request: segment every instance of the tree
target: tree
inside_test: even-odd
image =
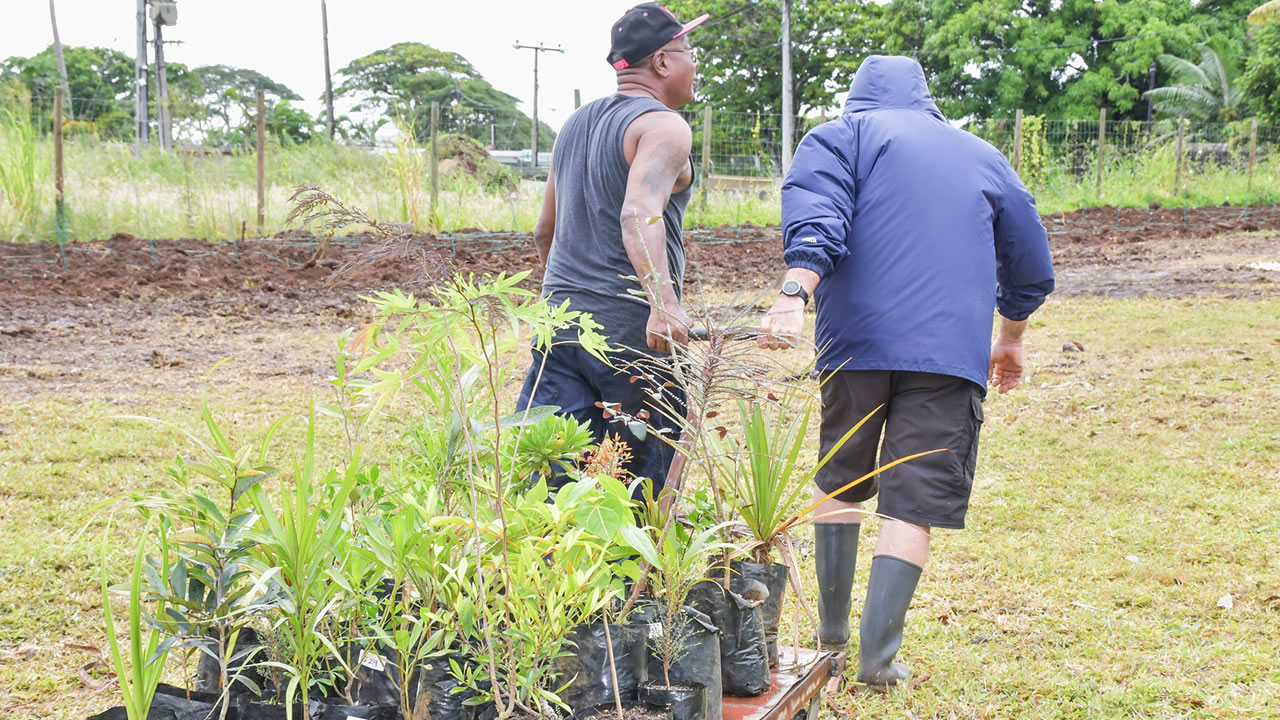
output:
[[[1162,114],[1187,118],[1195,122],[1229,122],[1239,117],[1243,93],[1238,81],[1240,73],[1234,59],[1228,54],[1203,42],[1199,47],[1201,60],[1198,64],[1175,55],[1161,54],[1157,60],[1172,80],[1172,84],[1149,91],[1143,95],[1152,99],[1156,110]]]
[[[1145,119],[1145,109],[1139,101],[1153,60],[1161,54],[1185,56],[1193,52],[1197,43],[1207,41],[1235,54],[1244,44],[1243,23],[1223,21],[1230,16],[1243,17],[1251,0],[1206,0],[1195,5],[1185,0],[1134,0],[1118,3],[1089,0],[989,0],[959,5],[940,0],[930,0],[932,17],[942,25],[931,32],[920,53],[943,111],[954,117],[1008,115],[1020,107],[1033,114],[1067,118],[1096,118],[1099,107],[1107,107],[1114,119]]]
[[[1280,18],[1280,0],[1271,0],[1254,9],[1248,16],[1248,22],[1253,25],[1260,27],[1264,27],[1271,21]]]
[[[1280,125],[1280,19],[1265,24],[1255,37],[1256,49],[1247,62],[1246,70],[1241,79],[1242,90],[1250,106],[1257,114],[1260,122],[1273,125]]]
[[[106,48],[65,46],[64,51],[71,116],[82,122],[91,123],[101,136],[117,139],[126,139],[132,136],[134,62],[132,58],[118,51]],[[50,127],[53,89],[62,83],[55,50],[52,45],[38,54],[29,58],[11,57],[0,66],[0,78],[15,78],[28,88],[33,95],[32,120],[40,128]]]
[[[405,41],[354,60],[338,72],[345,80],[335,89],[335,96],[357,99],[354,112],[375,112],[404,125],[420,142],[429,139],[431,104],[437,101],[441,106],[441,122],[444,130],[468,135],[488,145],[492,135],[498,147],[523,148],[531,134],[531,119],[516,108],[517,98],[496,89],[460,54],[436,49],[424,44]],[[539,150],[551,150],[555,135],[548,125],[539,123]]]
[[[302,98],[286,86],[257,71],[224,65],[201,66],[174,76],[174,64],[170,64],[170,94],[174,117],[180,133],[193,139],[216,145],[251,145],[256,137],[256,92],[264,90],[268,132],[286,142],[304,142],[312,138],[315,132],[315,120],[289,103]]]
[[[1147,88],[1148,69],[1159,54],[1188,55],[1205,41],[1238,58],[1246,41],[1243,18],[1258,0],[1132,0],[1125,2],[1086,0],[892,0],[886,3],[825,0],[793,0],[794,77],[798,114],[829,105],[847,88],[858,65],[870,54],[902,54],[916,57],[925,68],[936,102],[952,118],[1007,116],[1019,108],[1033,114],[1070,118],[1096,118],[1099,107],[1107,107],[1113,119],[1144,119],[1141,95]],[[704,83],[698,99],[726,109],[780,111],[779,0],[761,0],[746,5],[738,0],[673,0],[668,4],[677,15],[707,11],[715,18],[691,37],[692,42],[706,50],[700,71]]]
[[[680,18],[710,12],[712,19],[689,36],[692,44],[701,50],[699,73],[701,83],[698,100],[720,109],[741,112],[763,112],[775,114],[781,113],[781,8],[779,0],[761,0],[746,5],[739,0],[674,0],[665,4]],[[832,106],[865,55],[842,52],[852,45],[860,45],[869,28],[868,19],[879,11],[874,3],[821,0],[793,0],[791,25],[793,90],[797,115],[802,116],[814,108]]]
[[[757,122],[761,114],[777,118],[781,113],[781,0],[760,0],[748,4],[737,0],[674,0],[665,4],[678,17],[693,17],[706,11],[713,18],[690,35],[690,42],[700,50],[698,101],[691,110],[705,104],[721,111],[752,114],[750,141],[758,145],[742,149],[757,156],[770,154],[776,168],[781,166],[781,122]],[[794,146],[806,128],[803,118],[814,110],[839,105],[853,73],[865,55],[847,52],[847,46],[860,43],[869,32],[869,18],[874,17],[878,7],[873,1],[792,0],[791,18],[793,110],[796,114]]]

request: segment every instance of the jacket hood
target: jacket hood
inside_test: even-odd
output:
[[[909,57],[873,55],[865,59],[854,76],[844,108],[845,114],[892,108],[916,110],[926,112],[945,122],[945,118],[934,103],[925,80],[922,68],[917,61]]]

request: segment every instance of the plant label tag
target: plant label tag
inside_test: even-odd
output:
[[[647,635],[649,639],[656,639],[664,637],[664,630],[661,623],[652,623],[647,626]]]
[[[383,672],[385,668],[384,662],[376,652],[371,652],[363,650],[361,656],[359,664],[376,672]]]

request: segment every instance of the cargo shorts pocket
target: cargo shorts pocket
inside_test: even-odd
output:
[[[966,487],[971,487],[976,469],[976,461],[978,453],[978,442],[981,429],[985,419],[981,389],[974,389],[971,400],[970,435],[967,440],[969,445],[963,468],[964,476],[963,480]]]

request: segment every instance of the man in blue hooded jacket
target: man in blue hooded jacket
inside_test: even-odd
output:
[[[788,268],[778,300],[761,324],[761,347],[791,346],[802,331],[804,306],[814,296],[823,406],[819,455],[825,455],[858,419],[884,406],[817,474],[815,497],[822,500],[815,528],[820,620],[818,638],[822,646],[842,650],[850,640],[849,617],[862,502],[876,495],[882,522],[861,619],[859,681],[874,686],[894,685],[911,677],[905,666],[892,662],[900,646],[906,613],[928,555],[931,527],[962,529],[970,495],[987,382],[1003,393],[1019,384],[1023,371],[1022,335],[1028,319],[1054,287],[1049,244],[1033,200],[1004,156],[985,141],[949,125],[930,97],[920,64],[906,57],[871,56],[856,71],[842,117],[815,128],[800,143],[782,190],[784,255]],[[946,450],[905,462],[864,483],[835,492],[877,467],[908,455],[942,448]],[[994,308],[1001,315],[998,337],[990,346]]]

